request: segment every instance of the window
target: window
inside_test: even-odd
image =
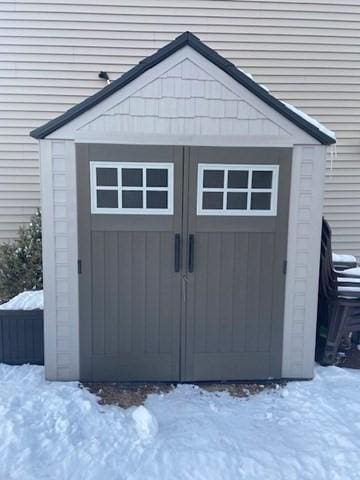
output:
[[[277,203],[278,171],[278,165],[240,165],[236,164],[232,165],[198,164],[197,215],[244,215],[251,216],[276,215]]]
[[[173,211],[173,164],[167,163],[145,163],[91,162],[91,213],[112,214],[166,214],[171,215]]]

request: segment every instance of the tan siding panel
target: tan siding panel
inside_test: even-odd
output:
[[[325,193],[325,212],[335,230],[336,249],[360,254],[360,241],[357,235],[360,231],[360,125],[359,121],[360,93],[360,5],[358,1],[318,0],[215,1],[203,0],[130,0],[119,2],[115,0],[38,0],[11,0],[0,5],[0,238],[11,238],[24,217],[19,208],[23,207],[28,214],[39,198],[38,171],[38,146],[27,134],[31,129],[58,115],[105,85],[97,76],[99,70],[107,70],[112,80],[183,31],[190,30],[241,68],[254,74],[256,80],[267,85],[274,94],[313,115],[336,131],[338,136],[337,156],[334,160],[331,173],[328,165]]]

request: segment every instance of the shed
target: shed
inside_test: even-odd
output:
[[[336,142],[333,133],[293,107],[278,100],[260,85],[187,31],[97,93],[31,133],[40,143],[44,257],[45,309],[45,363],[47,379],[78,379],[90,381],[206,381],[283,378],[311,378],[313,374],[323,183],[327,145]]]

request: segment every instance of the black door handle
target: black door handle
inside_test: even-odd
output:
[[[180,238],[180,234],[175,234],[174,243],[174,249],[175,253],[174,258],[174,268],[175,272],[179,272],[180,270],[180,265],[181,251],[180,253],[181,247]]]
[[[194,271],[194,234],[190,234],[189,236],[189,240],[188,259],[188,272],[191,273]]]

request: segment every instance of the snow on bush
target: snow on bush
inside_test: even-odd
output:
[[[43,290],[39,290],[35,291],[26,291],[19,294],[7,302],[0,305],[0,309],[5,310],[26,310],[43,309]]]
[[[17,367],[0,365],[0,479],[23,480],[188,480],[329,480],[354,480],[359,478],[360,424],[360,371],[339,369],[335,367],[317,368],[315,380],[311,382],[295,382],[275,391],[265,391],[258,395],[244,399],[234,398],[225,393],[211,393],[190,385],[182,385],[165,395],[150,395],[143,407],[125,410],[112,406],[99,405],[95,397],[85,390],[79,388],[77,383],[44,382],[42,368],[28,365]]]

